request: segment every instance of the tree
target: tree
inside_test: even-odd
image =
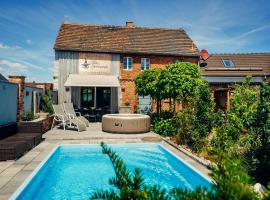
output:
[[[174,110],[175,112],[175,107],[176,99],[178,99],[183,102],[184,101],[185,101],[187,97],[195,95],[196,89],[199,85],[201,81],[201,74],[199,69],[197,65],[193,63],[187,62],[176,62],[178,63],[171,64],[167,66],[167,70],[169,71],[168,86],[168,92],[170,97],[173,98],[174,102]]]
[[[211,152],[214,163],[212,166],[210,176],[212,177],[216,184],[213,184],[213,188],[215,192],[215,199],[246,200],[258,199],[257,195],[254,192],[251,188],[252,178],[248,174],[247,169],[243,165],[241,159],[237,158],[234,151],[231,150],[233,144],[230,144],[230,140],[227,135],[226,130],[228,125],[225,123],[219,127],[218,127],[216,131],[215,142],[212,148]]]
[[[253,125],[252,127],[253,122],[256,112],[258,104],[259,96],[259,90],[253,86],[250,85],[251,77],[246,77],[246,78],[242,84],[236,84],[235,87],[231,101],[231,105],[230,109],[227,114],[228,120],[230,124],[230,128],[228,131],[228,133],[232,139],[236,141],[241,133],[246,132],[251,133],[252,131]]]
[[[127,170],[127,168],[122,159],[105,144],[101,143],[102,150],[104,154],[108,155],[113,165],[115,173],[115,177],[110,179],[109,182],[111,185],[115,186],[117,190],[113,189],[109,190],[100,190],[91,195],[91,199],[121,200],[123,199],[128,200],[200,200],[218,200],[222,199],[239,200],[253,200],[258,199],[257,195],[252,190],[248,184],[250,180],[244,169],[240,167],[239,161],[232,160],[228,160],[228,156],[218,149],[217,152],[219,152],[221,156],[217,164],[213,169],[211,175],[215,182],[212,185],[212,189],[201,188],[199,187],[192,191],[185,189],[175,188],[170,191],[167,190],[158,185],[151,186],[145,184],[142,174],[140,169],[136,168],[133,173]]]
[[[145,96],[150,95],[153,100],[154,98],[157,102],[157,111],[159,116],[161,108],[161,99],[172,98],[174,99],[174,112],[175,110],[175,103],[177,98],[183,101],[189,96],[195,95],[196,88],[200,83],[200,71],[197,65],[193,63],[185,62],[178,62],[180,63],[171,64],[166,67],[166,69],[155,68],[148,70],[143,71],[136,77],[135,81],[137,94]]]
[[[166,76],[166,72],[162,69],[158,68],[152,68],[154,69],[146,70],[142,71],[136,78],[135,81],[136,91],[138,95],[146,96],[150,95],[152,99],[156,100],[157,104],[157,110],[158,116],[160,115],[161,107],[161,100],[167,97],[168,96],[166,90],[167,92],[166,85],[167,83],[166,78],[168,78],[168,76]]]
[[[42,95],[41,100],[40,107],[43,112],[46,112],[51,114],[55,113],[53,111],[52,103],[53,104],[52,96],[52,92],[50,90],[46,92],[48,93],[44,95]]]
[[[256,180],[265,185],[270,181],[270,124],[270,86],[266,83],[262,83],[260,90],[260,98],[254,122],[255,131],[253,137],[255,139],[251,140],[254,142],[250,149],[248,153],[249,158],[251,167],[251,173],[256,179]]]
[[[114,177],[109,180],[109,184],[115,186],[119,191],[111,190],[105,190],[98,191],[91,196],[91,199],[102,199],[115,200],[119,200],[126,199],[124,200],[148,199],[165,200],[169,199],[166,193],[166,190],[162,189],[158,186],[146,186],[143,179],[141,171],[139,168],[135,168],[133,173],[127,170],[127,168],[122,159],[106,145],[103,143],[101,143],[102,151],[104,154],[108,155],[113,165],[115,173],[115,177]]]
[[[208,82],[204,81],[203,81],[198,88],[197,101],[197,103],[194,123],[195,127],[195,130],[199,133],[200,137],[206,137],[210,132],[213,126],[213,120],[214,104],[210,91]]]

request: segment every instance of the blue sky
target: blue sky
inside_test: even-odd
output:
[[[126,20],[132,20],[138,26],[177,28],[184,28],[200,49],[205,48],[211,53],[236,52],[270,52],[270,0],[264,0],[188,0],[186,1],[174,0],[82,0],[1,0],[0,9],[0,73],[5,74],[27,75],[29,81],[48,82],[52,80],[53,73],[54,57],[53,46],[60,24],[65,21],[94,24],[124,25]]]

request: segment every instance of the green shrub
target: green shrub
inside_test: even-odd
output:
[[[227,115],[229,125],[228,130],[228,136],[229,136],[235,141],[237,141],[240,135],[245,132],[250,133],[253,131],[253,123],[258,105],[259,95],[259,90],[255,87],[250,85],[251,77],[247,77],[241,85],[236,83],[235,88],[232,96],[230,110],[228,110]]]
[[[160,115],[160,119],[161,118],[164,120],[173,118],[174,115],[173,112],[166,111],[162,111]]]
[[[249,159],[248,159],[252,175],[254,176],[256,180],[265,185],[270,181],[270,124],[270,85],[266,83],[263,83],[260,90],[260,98],[253,127],[254,126],[255,131],[254,134],[254,139],[250,149],[247,155]]]
[[[46,93],[48,94],[42,95],[41,100],[41,105],[40,107],[42,111],[47,113],[51,114],[55,113],[53,111],[52,103],[53,105],[52,94],[52,93],[53,92],[49,91]]]
[[[213,126],[213,120],[214,104],[210,91],[208,82],[204,81],[199,87],[197,93],[197,99],[195,116],[194,123],[194,127],[195,131],[199,134],[199,137],[206,137],[210,132]]]
[[[161,120],[155,124],[154,129],[154,131],[158,134],[165,136],[172,136],[176,135],[177,131],[176,126],[176,120],[174,119],[167,119],[163,120],[163,119]]]
[[[188,144],[189,142],[190,136],[194,126],[193,125],[194,120],[195,116],[194,109],[190,107],[186,107],[186,108],[179,112],[177,118],[178,128],[179,126],[178,131],[176,139],[178,144]]]
[[[109,190],[99,190],[91,195],[90,199],[112,199],[116,200],[120,199],[131,200],[208,200],[255,200],[259,199],[258,195],[252,191],[250,183],[251,180],[245,170],[241,165],[241,161],[230,157],[226,154],[223,153],[221,149],[217,150],[219,157],[217,164],[213,166],[211,176],[214,180],[211,189],[197,187],[192,191],[187,189],[179,188],[173,188],[172,190],[168,190],[159,185],[150,185],[145,182],[142,172],[138,167],[133,171],[129,171],[126,165],[119,155],[111,150],[111,148],[101,142],[102,152],[108,156],[114,168],[115,176],[109,179],[109,184],[114,187]],[[269,199],[269,190],[265,194],[263,199]]]
[[[31,121],[35,119],[35,117],[32,111],[30,110],[28,111],[24,111],[23,113],[22,120],[25,121]]]
[[[150,119],[151,117],[151,123],[153,128],[154,128],[156,124],[160,122],[162,120],[164,120],[173,118],[173,113],[168,111],[163,111],[159,114],[161,115],[159,117],[158,114],[155,112],[149,113]]]

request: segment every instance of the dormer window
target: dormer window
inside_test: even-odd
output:
[[[225,67],[231,68],[229,67],[234,67],[234,64],[232,60],[230,59],[222,59],[222,61]]]

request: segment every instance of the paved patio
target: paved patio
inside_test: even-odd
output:
[[[115,142],[119,142],[131,140],[131,142],[134,142],[134,140],[139,141],[150,140],[161,141],[160,136],[152,132],[150,132],[142,134],[123,134],[107,133],[102,131],[101,128],[101,123],[90,123],[90,127],[87,127],[87,130],[82,132],[78,132],[75,130],[69,130],[63,131],[62,129],[56,128],[53,129],[44,134],[43,137],[44,138],[48,141],[56,142],[60,140],[89,140],[89,143],[97,143],[97,141],[100,141],[105,139],[107,140],[111,140]]]
[[[0,199],[3,200],[8,199],[23,183],[26,179],[40,164],[57,145],[64,144],[97,144],[103,141],[106,143],[130,143],[153,142],[161,142],[165,147],[173,152],[184,160],[189,164],[195,167],[205,175],[209,174],[209,170],[199,163],[182,152],[176,149],[167,143],[161,140],[161,138],[156,134],[152,132],[147,133],[143,134],[113,134],[102,132],[100,123],[91,123],[87,131],[82,132],[70,131],[71,130],[64,131],[56,128],[44,134],[43,136],[45,140],[40,144],[16,161],[8,161],[0,162]]]

